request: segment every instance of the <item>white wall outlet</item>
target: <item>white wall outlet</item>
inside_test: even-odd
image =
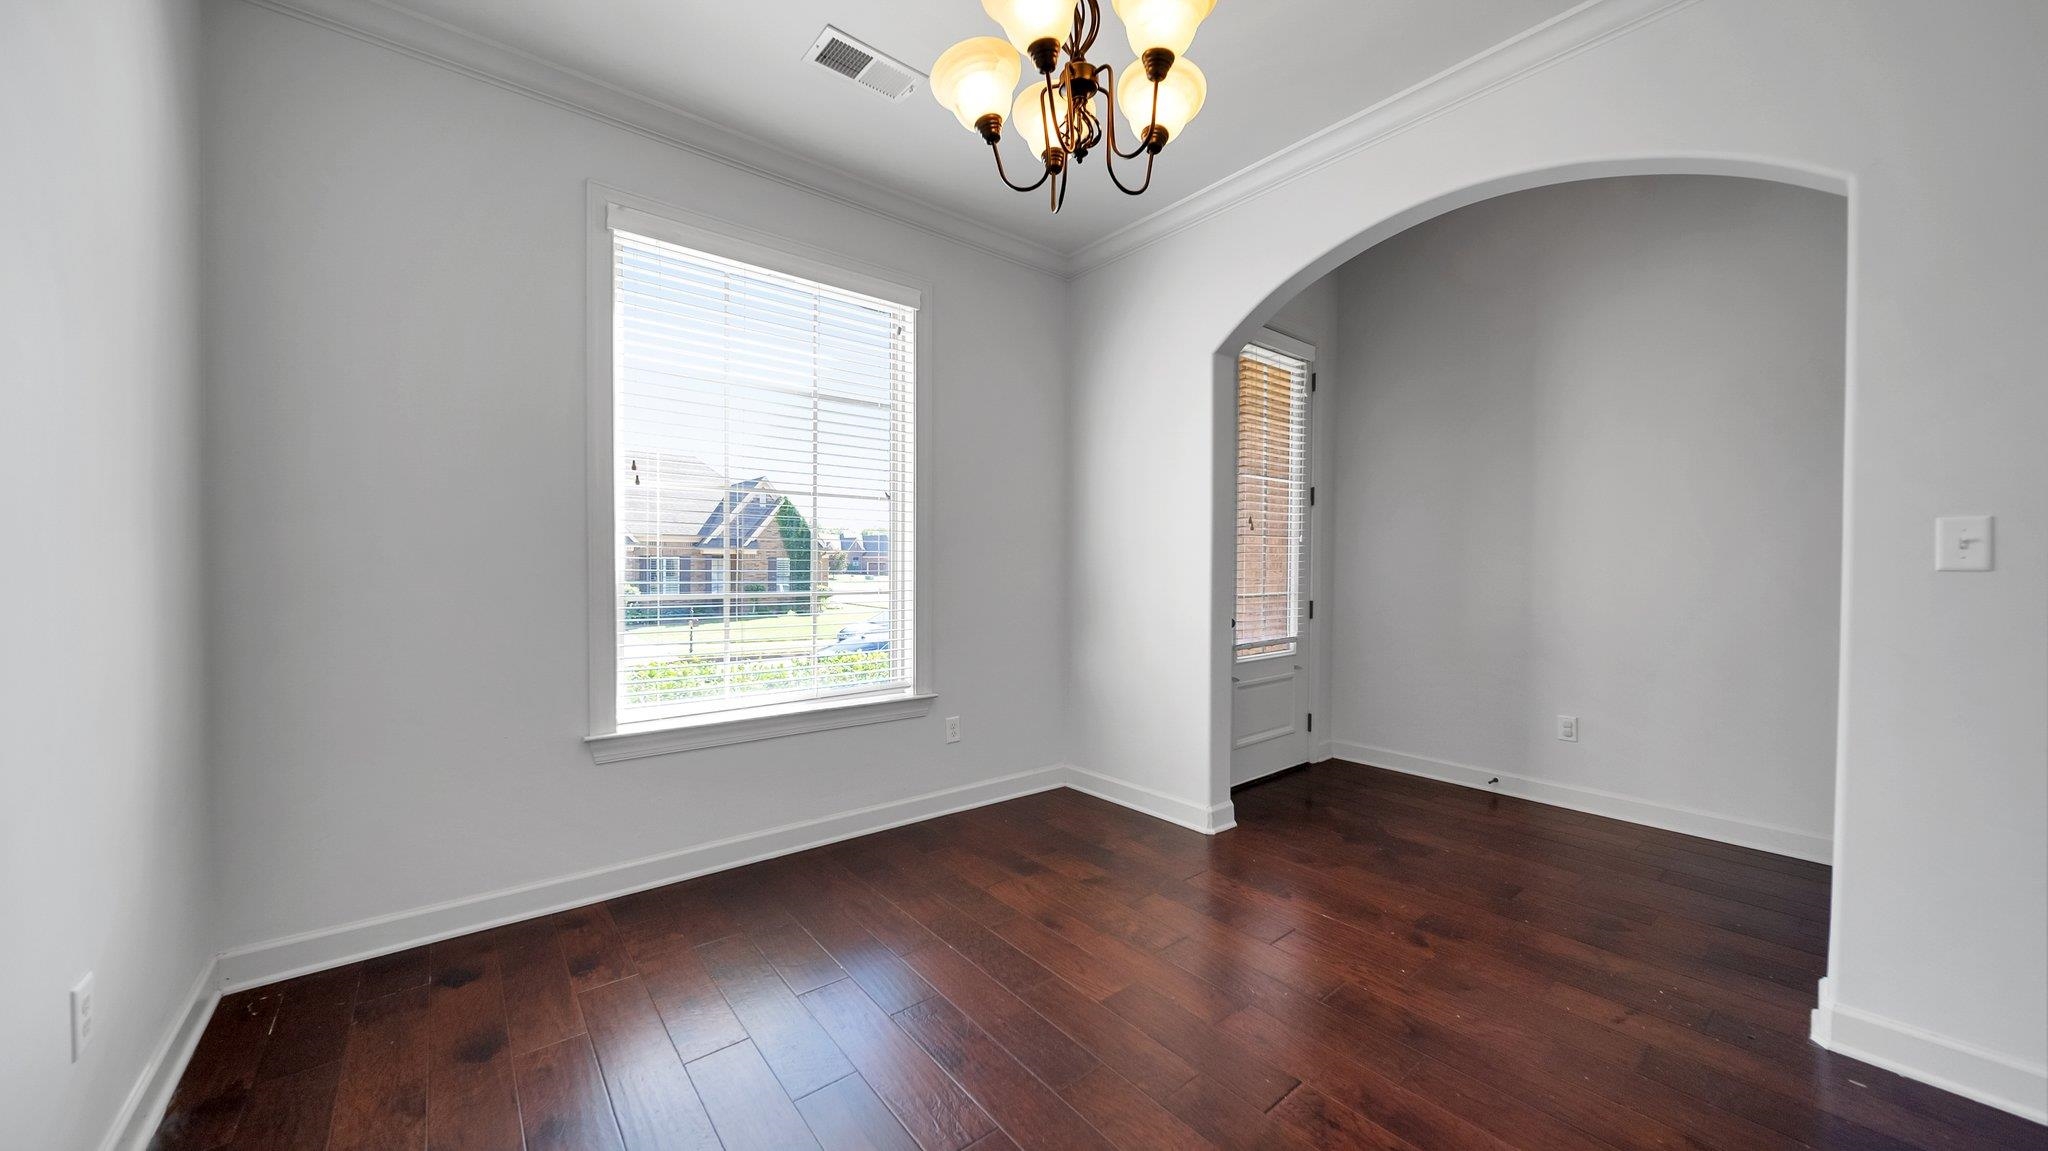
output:
[[[1556,719],[1556,738],[1561,741],[1577,742],[1579,738],[1579,722],[1577,716],[1559,715]]]
[[[95,1029],[94,1012],[94,975],[88,972],[70,989],[71,1046],[71,1061],[75,1063],[82,1057],[91,1041]]]
[[[956,743],[961,741],[961,721],[959,716],[946,717],[945,724],[945,738],[947,743]]]
[[[1988,515],[1942,516],[1937,521],[1936,571],[1988,571],[1992,569],[1993,517]]]

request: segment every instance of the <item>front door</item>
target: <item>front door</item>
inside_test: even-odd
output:
[[[1314,349],[1299,341],[1268,330],[1241,351],[1238,363],[1236,489],[1236,584],[1232,672],[1232,784],[1239,784],[1309,761],[1311,698],[1309,567],[1310,481],[1308,448]]]

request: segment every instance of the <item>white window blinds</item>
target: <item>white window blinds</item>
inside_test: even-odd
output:
[[[1239,659],[1293,651],[1299,638],[1308,501],[1307,464],[1308,364],[1303,360],[1256,345],[1247,345],[1239,356],[1237,403],[1237,486],[1236,583],[1234,645]]]
[[[614,515],[616,554],[617,722],[623,727],[734,709],[904,690],[916,682],[913,664],[915,308],[613,229]]]

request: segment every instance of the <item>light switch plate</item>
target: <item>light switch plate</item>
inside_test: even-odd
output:
[[[1937,519],[1936,571],[1991,571],[1993,561],[1993,517],[1989,515],[1943,516]]]
[[[90,1045],[94,1032],[94,975],[88,971],[71,989],[69,994],[71,1021],[71,1061],[76,1064]]]

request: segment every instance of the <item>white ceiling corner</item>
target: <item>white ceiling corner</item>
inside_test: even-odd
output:
[[[1128,198],[1111,187],[1095,157],[1075,173],[1066,210],[1054,217],[1039,197],[1013,194],[998,183],[985,146],[921,91],[897,105],[806,61],[804,53],[826,22],[922,69],[955,40],[994,31],[974,0],[788,0],[750,5],[666,0],[247,0],[870,211],[1046,272],[1071,276],[1102,265],[1378,139],[1409,122],[1484,95],[1556,59],[1624,33],[1692,0],[1223,0],[1189,52],[1210,77],[1210,99],[1200,119],[1162,155],[1152,192]],[[1092,56],[1121,66],[1129,52],[1112,17]]]

